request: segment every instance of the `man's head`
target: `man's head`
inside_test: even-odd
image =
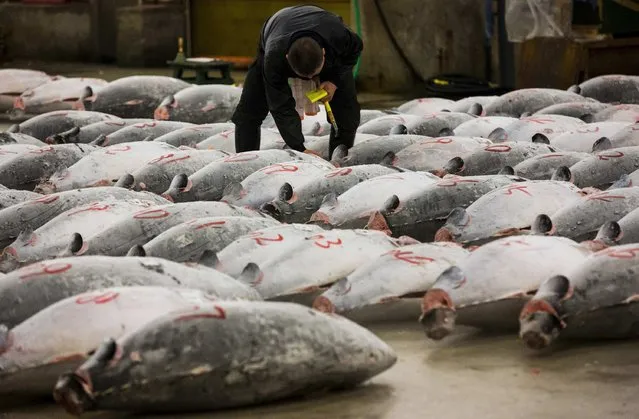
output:
[[[313,39],[309,37],[300,37],[292,43],[286,56],[291,67],[300,78],[311,79],[319,74],[324,64],[324,49]]]

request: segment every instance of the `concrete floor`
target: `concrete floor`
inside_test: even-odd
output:
[[[456,334],[441,342],[427,341],[415,320],[397,324],[376,324],[368,327],[396,349],[399,359],[395,366],[354,391],[315,396],[306,400],[289,401],[249,409],[183,416],[187,418],[235,418],[310,419],[399,418],[403,419],[435,417],[439,419],[476,418],[542,418],[547,419],[636,417],[639,404],[636,394],[639,387],[639,354],[637,341],[559,344],[550,352],[541,356],[527,352],[515,335],[489,336],[460,328]],[[0,419],[54,419],[71,417],[50,402],[20,401],[0,398]],[[118,69],[106,66],[80,66],[68,64],[47,64],[46,68],[36,65],[31,66],[71,76],[98,76],[109,80],[135,73],[171,74],[166,70]],[[362,92],[360,96],[363,107],[380,108],[393,106],[407,99],[390,95],[373,95]],[[85,416],[90,418],[113,419],[127,416],[102,412]],[[242,72],[234,74],[239,82],[243,77]],[[0,130],[9,126],[0,122]]]
[[[287,401],[248,409],[180,416],[184,418],[236,418],[308,419],[401,418],[434,418],[443,419],[472,418],[542,418],[546,419],[587,418],[636,418],[639,401],[636,396],[638,387],[639,357],[636,341],[609,343],[586,343],[558,345],[552,352],[541,356],[526,352],[516,336],[488,336],[469,329],[461,331],[441,342],[427,341],[415,321],[398,324],[380,324],[368,327],[397,350],[399,361],[394,367],[353,391],[320,395],[304,400]],[[0,418],[5,419],[70,418],[60,407],[42,402],[19,402],[0,399]],[[101,412],[87,415],[87,418],[111,419],[135,416],[116,413]]]

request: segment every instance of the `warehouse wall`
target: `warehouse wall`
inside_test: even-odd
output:
[[[371,91],[409,91],[421,84],[419,80],[443,73],[461,73],[482,78],[484,77],[484,0],[448,0],[444,3],[437,1],[411,0],[378,0],[381,10],[387,21],[390,31],[419,76],[414,76],[408,64],[404,62],[394,46],[382,22],[381,16],[373,0],[359,0],[361,15],[362,30],[365,47],[359,70],[359,83],[361,88]]]

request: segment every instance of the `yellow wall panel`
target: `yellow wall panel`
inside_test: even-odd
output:
[[[196,56],[255,56],[260,30],[265,20],[281,8],[301,4],[303,2],[286,0],[191,0],[192,54]],[[338,14],[349,24],[350,20],[350,0],[316,0],[311,3]]]

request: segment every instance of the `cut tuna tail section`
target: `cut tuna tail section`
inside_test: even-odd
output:
[[[559,335],[561,329],[565,327],[565,324],[561,318],[561,301],[571,296],[572,292],[569,281],[565,276],[557,275],[547,280],[543,283],[533,298],[525,305],[520,313],[520,331],[519,336],[527,347],[532,349],[539,350],[548,347]]]
[[[447,162],[443,168],[447,173],[452,174],[456,174],[462,172],[465,164],[463,159],[460,157],[454,157]]]
[[[218,267],[219,263],[220,263],[216,253],[214,251],[207,249],[202,254],[199,259],[197,263],[210,268],[215,269]]]
[[[551,180],[560,181],[573,182],[573,178],[572,174],[570,170],[567,166],[561,166],[556,169],[551,178]]]
[[[633,186],[632,180],[628,174],[623,174],[620,178],[609,187],[608,190],[621,188],[625,188]]]
[[[535,234],[542,235],[554,235],[556,231],[552,221],[548,215],[544,214],[539,214],[535,219],[531,227],[531,231]]]
[[[129,189],[134,185],[135,181],[134,177],[131,174],[127,173],[120,177],[120,178],[113,186],[115,187],[119,187],[127,189]]]
[[[623,233],[620,226],[618,222],[614,221],[609,221],[602,225],[599,230],[595,240],[601,241],[608,246],[616,244],[623,236]]]
[[[404,135],[408,134],[408,130],[406,126],[402,124],[399,124],[392,127],[389,132],[389,135]]]
[[[498,127],[489,134],[488,137],[493,143],[498,143],[507,141],[508,136],[506,131],[502,128]]]
[[[145,257],[148,255],[147,254],[143,246],[139,245],[133,245],[129,250],[126,255],[126,256],[135,257]]]
[[[531,141],[534,143],[550,145],[550,141],[546,135],[539,133],[537,133],[532,136]]]
[[[484,111],[483,106],[479,103],[474,102],[470,107],[467,113],[471,115],[477,116],[481,116],[482,115]]]
[[[246,284],[251,286],[255,286],[261,283],[263,279],[263,273],[257,264],[250,262],[245,267],[240,275],[237,279],[242,282]]]

